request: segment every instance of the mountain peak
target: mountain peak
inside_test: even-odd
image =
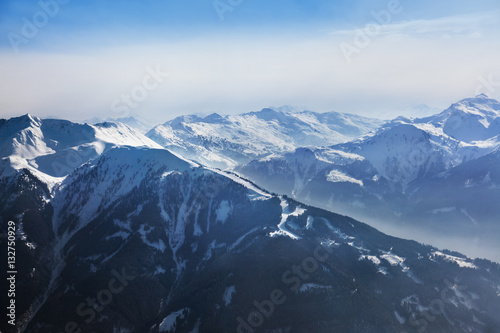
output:
[[[37,117],[28,113],[26,114],[18,117],[14,117],[10,119],[10,120],[18,122],[31,123],[33,123],[40,126],[41,122],[40,118]]]
[[[179,116],[174,118],[175,119],[170,120],[163,124],[163,126],[171,126],[175,129],[184,127],[183,123],[189,123],[202,121],[204,119],[196,115],[183,115]]]
[[[203,118],[203,122],[211,123],[224,122],[224,117],[217,113],[213,113]]]
[[[299,113],[305,111],[306,111],[306,109],[305,107],[301,107],[288,105],[281,105],[283,106],[275,107],[271,107],[269,108],[278,112],[285,113]]]
[[[27,118],[31,120],[39,120],[39,118],[35,116],[28,113],[24,115],[21,117]]]
[[[463,112],[485,115],[490,115],[496,116],[500,111],[500,103],[498,100],[494,99],[483,93],[474,97],[466,98],[458,102],[453,104],[450,108],[451,109],[459,110]]]
[[[423,119],[425,121],[427,121],[435,126],[443,129],[444,133],[458,140],[470,143],[474,141],[485,141],[499,134],[500,126],[500,101],[489,97],[485,94],[480,94],[476,96],[463,99],[453,104],[437,116]]]
[[[266,121],[270,121],[275,120],[282,121],[288,117],[289,117],[290,112],[285,111],[278,109],[270,107],[271,108],[265,108],[260,111],[256,112],[252,112],[248,114],[253,115],[254,115],[258,118]]]
[[[490,98],[487,94],[483,93],[479,94],[474,97],[477,99],[490,99]]]
[[[451,106],[458,105],[477,105],[481,106],[483,105],[489,107],[487,108],[491,108],[491,106],[495,106],[495,110],[496,109],[500,103],[497,99],[491,97],[484,93],[482,93],[472,97],[465,98],[455,103]]]
[[[42,121],[37,117],[30,114],[26,114],[18,117],[14,117],[7,119],[3,119],[0,123],[2,126],[3,136],[7,136],[12,135],[16,132],[25,129],[32,127],[39,127],[42,125]]]

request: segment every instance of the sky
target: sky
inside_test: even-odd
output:
[[[161,123],[182,114],[205,113],[237,114],[274,106],[289,105],[320,112],[337,111],[387,119],[400,115],[418,116],[423,108],[413,109],[422,103],[440,110],[461,99],[481,93],[500,99],[500,33],[500,2],[496,0],[432,0],[349,0],[343,1],[329,0],[119,0],[44,0],[40,1],[2,0],[0,4],[0,117],[5,118],[28,113],[42,117],[56,117],[80,121],[94,117],[113,118],[137,114]]]

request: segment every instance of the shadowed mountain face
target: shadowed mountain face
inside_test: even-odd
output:
[[[79,167],[51,190],[27,169],[2,178],[2,229],[10,219],[21,229],[16,246],[18,254],[18,289],[25,291],[18,296],[17,315],[25,332],[402,332],[495,332],[500,329],[500,265],[484,260],[471,260],[459,254],[388,236],[353,219],[302,204],[283,196],[275,196],[232,174],[205,168],[180,158],[163,149],[125,147],[107,150],[96,159]]]
[[[500,212],[496,203],[500,201],[498,152],[500,148],[499,134],[500,104],[495,100],[482,95],[460,101],[438,115],[420,119],[398,118],[384,125],[374,134],[349,142],[328,147],[299,148],[289,152],[271,155],[236,167],[236,171],[272,191],[290,195],[299,200],[364,220],[391,233],[464,251],[471,255],[500,260],[499,223]]]

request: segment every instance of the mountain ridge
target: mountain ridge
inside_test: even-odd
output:
[[[49,332],[64,330],[68,325],[85,330],[116,330],[164,332],[244,331],[249,329],[327,332],[334,328],[348,332],[382,331],[387,332],[415,332],[427,326],[436,332],[456,331],[461,332],[494,329],[500,326],[496,314],[500,308],[496,290],[500,290],[500,265],[485,260],[471,259],[459,254],[388,236],[361,222],[295,201],[287,197],[254,190],[230,177],[184,160],[165,150],[146,147],[115,147],[76,169],[61,183],[48,203],[38,198],[40,217],[3,212],[2,216],[11,217],[25,229],[25,239],[18,242],[18,260],[26,265],[20,272],[31,272],[36,267],[34,279],[27,274],[19,275],[20,288],[34,291],[19,298],[18,312],[29,316],[22,322],[26,331]],[[285,300],[270,313],[261,307],[274,291],[279,291]],[[426,320],[424,308],[437,298],[442,302],[443,310],[433,312],[433,321]],[[26,179],[25,193],[39,193],[32,180]],[[112,279],[122,282],[121,292],[108,282]],[[12,207],[23,209],[28,202],[22,200]],[[42,242],[42,234],[50,234],[50,242]],[[93,213],[81,213],[91,204]],[[109,291],[112,299],[104,298]]]
[[[43,332],[68,330],[139,332],[272,331],[357,332],[417,332],[428,327],[434,332],[479,332],[497,330],[500,324],[496,315],[500,309],[500,265],[484,259],[471,259],[461,254],[386,235],[369,225],[268,191],[276,184],[297,197],[304,195],[304,201],[319,203],[318,198],[329,198],[335,203],[354,195],[356,209],[378,207],[388,198],[397,208],[405,199],[397,178],[386,178],[359,150],[345,151],[342,146],[355,147],[388,133],[394,140],[394,147],[405,142],[423,143],[422,147],[454,144],[457,151],[462,148],[456,139],[447,137],[434,143],[441,133],[434,128],[397,121],[351,143],[325,147],[299,147],[291,152],[278,151],[261,158],[256,166],[272,166],[269,180],[251,183],[234,173],[200,165],[160,146],[126,125],[108,122],[95,125],[82,125],[56,120],[41,120],[27,115],[8,131],[8,121],[0,121],[0,133],[3,137],[2,164],[12,172],[0,173],[0,192],[2,229],[12,220],[19,229],[17,244],[18,288],[24,292],[16,299],[20,330]],[[477,151],[492,152],[441,172],[431,172],[421,176],[432,185],[443,181],[442,188],[452,192],[477,191],[499,183],[500,177],[494,168],[498,159],[498,150],[491,141]],[[420,206],[415,207],[441,219],[443,214],[474,215],[475,211],[468,207],[449,209],[426,207],[421,198],[454,198],[411,180],[406,189]],[[67,167],[66,174],[58,178],[48,178],[47,169],[62,153],[85,150],[92,152]],[[329,196],[312,186],[328,184]],[[207,120],[218,124],[223,116],[211,114]],[[439,311],[432,312],[432,305],[439,301]],[[15,158],[26,164],[11,165]],[[475,169],[475,177],[469,178],[469,171]],[[392,214],[393,206],[388,206],[387,213]],[[265,167],[257,174],[266,175]]]
[[[238,115],[228,115],[222,116],[216,113],[202,117],[196,115],[180,116],[154,128],[145,135],[165,147],[208,166],[223,168],[233,167],[257,157],[292,149],[298,146],[312,146],[344,142],[373,130],[384,121],[335,112],[319,113],[308,111],[296,111],[289,108],[265,108],[260,111],[245,113]]]
[[[444,237],[454,235],[465,238],[469,236],[484,242],[484,249],[477,247],[475,255],[486,255],[490,258],[499,260],[488,247],[498,248],[495,238],[499,213],[478,203],[483,209],[472,209],[471,205],[480,198],[500,198],[495,179],[487,178],[476,186],[474,195],[465,183],[475,184],[480,169],[477,165],[483,156],[489,156],[500,148],[499,129],[495,129],[495,122],[500,119],[500,102],[483,95],[458,101],[444,111],[434,116],[417,119],[399,117],[384,124],[375,132],[342,144],[313,148],[309,159],[303,160],[299,147],[283,155],[275,154],[236,167],[236,171],[260,185],[266,185],[269,190],[290,195],[299,200],[374,223],[377,227],[394,232],[403,237],[414,237],[421,232],[420,241],[430,233],[438,233]],[[457,127],[448,126],[449,119],[463,112],[463,107],[472,107],[470,122],[480,129],[462,142]],[[462,178],[445,178],[447,172],[455,173],[454,169],[461,170]],[[486,119],[492,130],[478,120]],[[498,166],[488,164],[493,174]],[[466,243],[461,245],[462,252],[467,250]],[[476,225],[476,221],[485,221],[480,227]],[[494,200],[483,200],[494,206]],[[401,231],[411,226],[407,234]],[[480,110],[488,110],[483,114],[477,115]],[[462,128],[468,128],[466,123],[461,123]],[[469,168],[461,167],[466,162]],[[439,196],[448,198],[442,201]]]

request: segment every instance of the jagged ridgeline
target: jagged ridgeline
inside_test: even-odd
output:
[[[127,146],[106,149],[96,158],[76,168],[60,181],[49,186],[28,168],[14,169],[2,178],[2,227],[9,220],[14,220],[21,231],[17,242],[18,280],[18,298],[17,311],[19,329],[28,332],[407,332],[496,332],[500,326],[500,268],[498,264],[483,260],[471,260],[459,254],[388,236],[353,219],[299,203],[285,196],[274,195],[233,174],[207,168],[181,158],[164,149]]]
[[[500,145],[500,102],[482,95],[456,102],[441,113],[424,118],[414,119],[399,117],[381,126],[376,132],[349,142],[323,147],[304,147],[259,158],[235,168],[237,172],[272,191],[287,194],[298,200],[357,218],[401,236],[466,251],[470,255],[500,261],[499,223],[500,211]]]

